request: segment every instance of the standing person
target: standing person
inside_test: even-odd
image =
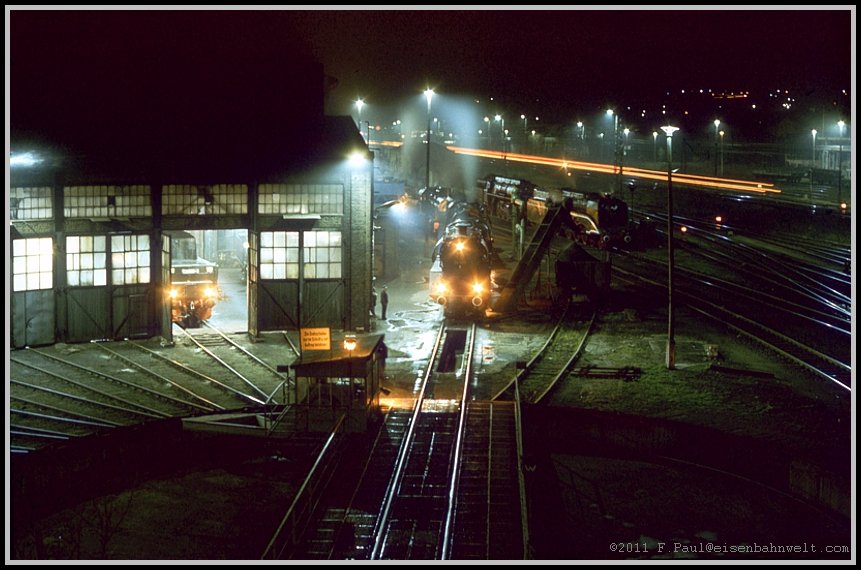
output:
[[[386,320],[388,301],[388,297],[387,286],[383,286],[380,297],[381,307],[381,319]]]

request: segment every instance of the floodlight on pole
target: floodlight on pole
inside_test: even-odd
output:
[[[666,367],[671,370],[675,368],[675,350],[674,327],[673,296],[673,270],[674,262],[673,239],[673,210],[672,187],[672,136],[679,128],[672,126],[662,126],[661,128],[666,135],[667,145],[667,178],[668,182],[667,199],[668,269],[668,334],[666,356]]]
[[[714,159],[714,175],[717,176],[718,174],[718,137],[719,127],[721,123],[720,119],[715,119],[713,122],[715,129],[714,148],[715,146]]]
[[[426,142],[427,146],[426,155],[426,188],[430,189],[430,157],[431,135],[431,101],[435,93],[433,89],[429,88],[424,91],[424,94],[427,100],[427,138]]]

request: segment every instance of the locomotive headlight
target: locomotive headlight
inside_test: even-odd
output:
[[[175,299],[178,297],[179,291],[176,289],[171,289],[169,292],[169,296],[171,299]]]
[[[459,241],[455,243],[455,248],[457,252],[463,252],[465,248],[465,244],[464,241]]]
[[[443,295],[447,293],[448,289],[445,283],[439,282],[436,286],[436,293],[439,295]]]
[[[204,289],[204,296],[207,297],[216,297],[217,293],[215,289],[211,287],[208,287]]]
[[[484,292],[484,288],[483,284],[479,282],[475,282],[472,286],[472,290],[474,294],[479,295],[483,293]]]

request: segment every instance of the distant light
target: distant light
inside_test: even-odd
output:
[[[611,109],[607,109],[606,112],[606,113],[608,116],[612,116],[614,113],[615,112]]]
[[[431,100],[432,98],[435,94],[434,90],[430,88],[429,88],[424,91],[424,95],[426,96],[429,106],[431,104]]]
[[[19,153],[21,154],[13,154],[10,158],[10,167],[31,167],[43,162],[43,159],[33,152],[29,152]]]
[[[576,125],[577,125],[578,128],[582,128],[583,126],[583,125],[582,121],[578,121]]]
[[[536,133],[537,132],[533,129],[531,132],[532,135],[534,136]]]
[[[366,155],[362,152],[357,151],[350,154],[349,159],[349,163],[353,168],[357,168],[363,166],[366,161]]]
[[[668,137],[672,137],[675,132],[679,130],[679,128],[674,126],[662,126],[661,128]]]
[[[686,233],[688,231],[686,226],[682,226],[681,225],[680,230],[682,233]]]
[[[719,215],[715,217],[715,220],[717,223],[721,223],[722,221],[722,216]]]
[[[500,114],[496,114],[494,118],[495,121],[501,121],[502,117]]]
[[[628,128],[624,128],[626,129],[623,129],[623,134],[627,135],[625,136],[629,135],[630,131]]]
[[[355,103],[359,113],[361,113],[363,106],[364,108],[365,102],[360,97]]]
[[[718,128],[721,123],[722,122],[718,119],[715,119],[713,122],[714,125],[716,129]]]
[[[845,202],[841,202],[840,206],[841,210],[845,210],[844,211],[847,209],[847,204]]]

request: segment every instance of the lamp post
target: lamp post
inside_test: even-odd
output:
[[[628,146],[628,140],[630,131],[627,127],[623,129],[624,139],[624,143],[620,155],[619,183],[619,194],[621,197],[622,191],[622,182],[624,175],[623,176],[624,159],[626,155]]]
[[[524,133],[528,132],[527,122],[528,120],[526,115],[525,114],[521,114],[520,117],[524,122]]]
[[[369,120],[361,121],[359,123],[360,132],[362,123],[365,123],[367,128],[367,136],[366,138],[367,144],[370,148],[371,141],[370,137],[371,127]]]
[[[496,114],[494,118],[494,120],[501,123],[501,127],[500,131],[502,135],[502,142],[501,149],[504,153],[505,136],[504,132],[505,130],[504,123],[504,119],[500,114]]]
[[[653,131],[652,136],[653,134],[654,150],[654,162],[658,163],[657,162],[658,158],[657,157],[657,138],[658,134],[657,131]]]
[[[431,131],[431,101],[434,94],[434,90],[429,88],[424,91],[427,101],[427,138],[426,142],[427,146],[426,155],[426,189],[430,189],[430,163]]]
[[[817,132],[816,128],[811,130],[812,140],[812,164],[810,174],[810,199],[812,204],[814,198],[813,194],[814,192],[814,186],[813,182],[815,165],[815,158],[816,154],[815,149],[815,145]]]
[[[715,129],[715,134],[714,143],[715,147],[714,160],[714,175],[717,176],[718,174],[718,132],[721,122],[719,119],[715,119],[713,122]]]
[[[838,182],[837,203],[839,208],[843,209],[842,198],[842,156],[843,138],[845,123],[843,120],[839,120],[837,124],[840,131],[838,159]]]
[[[359,128],[361,134],[361,114],[362,110],[365,105],[365,103],[363,99],[360,98],[355,101],[355,105],[357,109],[358,113],[357,125]]]
[[[724,137],[725,131],[720,129],[719,133],[720,137],[720,176],[724,176]]]
[[[668,263],[668,333],[666,357],[666,367],[671,370],[675,368],[674,312],[672,299],[673,295],[673,270],[674,262],[673,239],[673,211],[672,188],[672,134],[679,129],[673,126],[661,126],[666,135],[667,145],[667,178],[668,182],[667,197],[667,203]]]
[[[353,353],[357,346],[357,340],[355,334],[346,334],[343,343],[343,347],[348,353],[348,382],[350,398],[349,402],[352,402],[354,386],[353,373],[354,368],[353,365]],[[351,404],[349,408],[353,408]]]
[[[490,118],[486,115],[483,120],[486,124],[486,128],[488,140],[488,144],[487,146],[488,150],[491,149],[492,145],[492,140],[490,122]]]
[[[621,163],[620,146],[618,127],[619,116],[611,109],[607,109],[606,114],[614,118],[613,137],[612,142],[613,146],[614,168],[618,163],[619,167],[617,174],[617,183],[619,194],[621,196],[622,184],[622,178],[621,171],[622,167]]]

